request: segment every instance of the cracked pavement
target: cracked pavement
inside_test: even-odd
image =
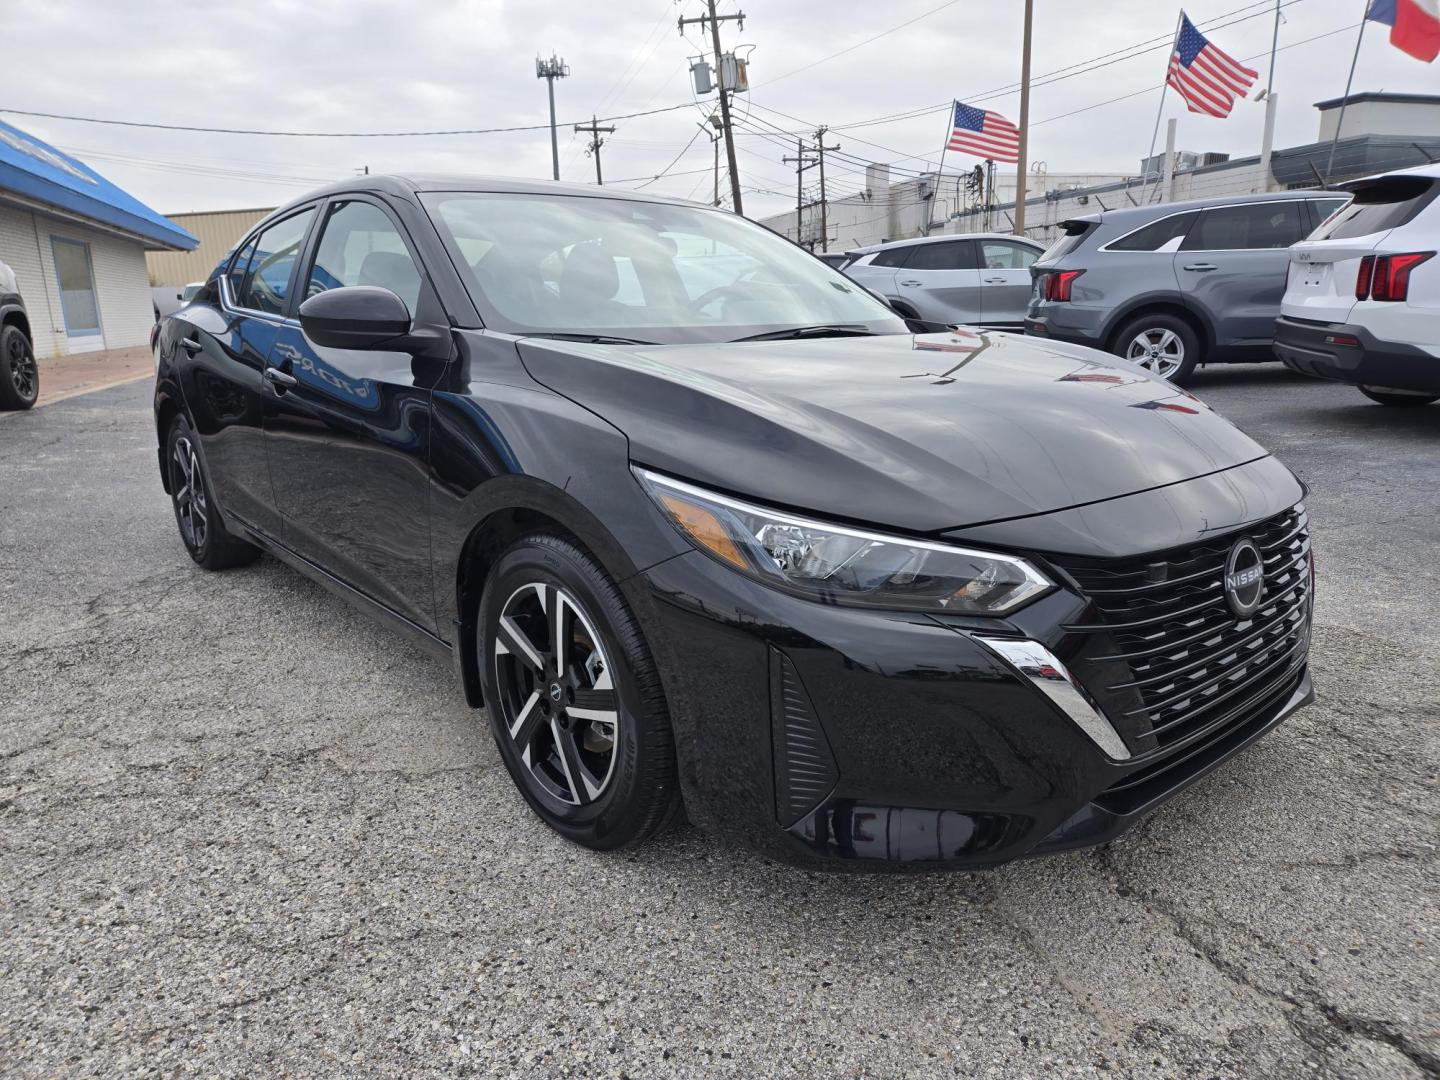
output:
[[[1319,701],[1111,846],[969,875],[866,877],[801,873],[680,829],[637,851],[603,857],[566,844],[531,817],[503,770],[480,714],[465,708],[448,670],[269,558],[237,571],[207,575],[186,558],[159,481],[145,382],[90,394],[0,422],[0,1074],[29,1077],[142,1075],[932,1077],[1419,1077],[1440,1075],[1436,843],[1440,557],[1439,406],[1406,412],[1368,404],[1352,389],[1307,381],[1270,366],[1201,372],[1195,391],[1269,446],[1306,480],[1321,581],[1313,659]]]

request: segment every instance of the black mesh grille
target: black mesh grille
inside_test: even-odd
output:
[[[1058,560],[1093,603],[1096,619],[1066,629],[1081,634],[1105,634],[1105,644],[1085,651],[1091,691],[1104,700],[1119,728],[1130,733],[1139,752],[1167,748],[1200,732],[1239,721],[1291,679],[1305,658],[1309,637],[1309,538],[1304,509],[1299,506],[1266,522],[1182,549],[1130,560]],[[1241,535],[1253,539],[1263,556],[1264,589],[1260,608],[1247,618],[1236,617],[1225,599],[1224,568],[1231,547]]]

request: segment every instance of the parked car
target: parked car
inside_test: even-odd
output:
[[[1250,195],[1109,210],[1060,223],[1063,233],[1033,266],[1033,290],[1025,323],[1026,333],[1086,345],[1115,353],[1171,381],[1184,385],[1198,364],[1273,360],[1274,323],[1285,288],[1288,248],[1307,235],[1345,202],[1345,195],[1316,191]]]
[[[264,219],[188,306],[160,324],[154,404],[161,474],[187,551],[199,566],[219,570],[268,551],[452,663],[469,704],[485,707],[501,759],[533,811],[562,836],[601,851],[639,842],[684,810],[701,827],[798,863],[981,865],[1104,841],[1263,734],[1313,697],[1307,667],[1312,573],[1301,483],[1261,447],[1183,390],[1087,349],[990,331],[914,336],[877,298],[773,233],[722,210],[630,192],[515,180],[364,177],[307,196]]]
[[[835,269],[842,269],[847,262],[851,260],[848,253],[838,252],[816,252],[816,257],[829,266]]]
[[[175,291],[173,286],[152,287],[152,305],[157,323],[162,316],[170,314],[189,303],[197,292],[204,286],[204,282],[187,283],[180,291]]]
[[[1440,400],[1440,183],[1440,166],[1431,165],[1370,177],[1346,185],[1354,201],[1322,225],[1308,240],[1292,247],[1289,282],[1275,330],[1275,353],[1294,371],[1353,384],[1372,401],[1391,406],[1414,407]]]
[[[20,410],[32,408],[38,398],[39,378],[27,310],[19,292],[16,276],[7,264],[0,262],[0,410]]]
[[[1022,326],[1031,289],[1030,266],[1043,253],[1042,245],[1014,235],[983,233],[918,238],[865,247],[849,252],[844,273],[886,299],[898,313],[935,331],[954,325],[984,326],[1019,330]]]

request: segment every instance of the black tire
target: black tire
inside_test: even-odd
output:
[[[39,375],[33,348],[29,339],[21,328],[12,324],[0,328],[0,410],[25,410],[33,407],[38,397]]]
[[[1414,408],[1426,406],[1440,399],[1440,395],[1396,393],[1375,390],[1364,386],[1357,386],[1358,390],[1365,396],[1374,402],[1391,407],[1404,408]]]
[[[249,563],[260,554],[259,549],[227,531],[215,508],[193,431],[184,416],[177,416],[172,423],[166,440],[166,465],[174,512],[182,541],[193,560],[204,569],[215,571]]]
[[[1111,351],[1178,385],[1183,385],[1189,380],[1200,360],[1200,341],[1193,328],[1182,318],[1165,312],[1138,316],[1127,322],[1114,336]],[[1140,342],[1143,338],[1152,347],[1161,349],[1159,355],[1145,355]],[[1178,360],[1178,365],[1167,371],[1168,363]]]
[[[640,628],[614,581],[588,553],[566,538],[537,533],[517,541],[493,565],[477,609],[477,663],[492,730],[502,758],[520,792],[538,816],[563,837],[593,850],[608,851],[638,844],[679,816],[681,809],[673,735],[660,678]],[[554,648],[556,617],[564,628],[567,606],[570,612],[563,650]]]

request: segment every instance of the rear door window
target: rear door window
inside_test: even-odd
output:
[[[1301,200],[1282,202],[1263,202],[1213,208],[1203,212],[1196,227],[1191,229],[1181,245],[1181,251],[1215,251],[1283,249],[1303,239],[1308,231]]]
[[[971,241],[947,241],[929,244],[915,245],[914,251],[905,267],[910,270],[943,270],[978,269]]]
[[[1390,176],[1355,188],[1353,202],[1325,223],[1309,238],[1313,240],[1354,238],[1387,231],[1410,222],[1440,194],[1440,182],[1433,178],[1414,176]]]
[[[1033,247],[1012,242],[987,240],[980,243],[984,269],[1028,269],[1037,259],[1037,252]]]
[[[1168,216],[1140,228],[1108,244],[1105,250],[1120,251],[1175,251],[1179,241],[1186,236],[1199,215],[1194,211]]]

